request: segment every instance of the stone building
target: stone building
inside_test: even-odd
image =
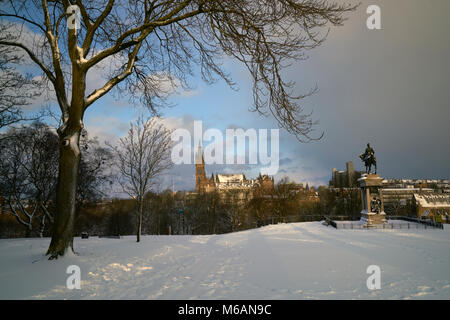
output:
[[[429,219],[433,220],[437,222],[449,222],[450,208],[450,194],[437,193],[427,194],[419,194],[415,193],[413,196],[414,201],[415,201],[418,218],[425,219]]]
[[[355,171],[353,161],[346,162],[346,171],[339,171],[335,168],[332,169],[332,179],[330,182],[330,187],[339,188],[357,188],[358,186],[357,180],[362,176],[363,172],[361,171]]]
[[[206,175],[204,157],[200,145],[196,154],[195,173],[196,193],[207,193],[216,191],[220,192],[231,191],[245,191],[246,193],[258,191],[265,193],[271,192],[274,188],[274,178],[267,175],[260,175],[255,179],[247,179],[243,173],[233,174],[211,174],[210,179]]]
[[[408,188],[425,189],[429,189],[438,190],[444,193],[450,193],[450,180],[446,179],[388,179],[384,179],[383,184],[384,188]]]
[[[382,196],[383,194],[383,201],[385,205],[385,209],[386,213],[391,214],[396,214],[396,210],[401,207],[412,205],[414,202],[414,194],[425,194],[425,195],[434,193],[434,190],[430,188],[415,188],[411,187],[407,188],[386,188],[383,182]]]

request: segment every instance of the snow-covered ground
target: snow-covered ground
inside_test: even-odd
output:
[[[65,257],[56,261],[49,261],[42,257],[51,239],[14,239],[0,240],[0,299],[240,299],[450,299],[450,229],[440,230],[338,230],[324,226],[318,222],[269,225],[259,229],[223,235],[197,236],[144,236],[141,243],[136,243],[133,236],[116,239],[108,239],[93,237],[86,240],[75,238],[75,248],[78,254]],[[69,265],[78,265],[81,269],[81,289],[66,289],[66,270]],[[366,272],[368,265],[378,265],[381,269],[381,290],[369,290],[365,283],[369,276]]]

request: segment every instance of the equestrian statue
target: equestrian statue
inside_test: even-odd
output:
[[[359,156],[364,163],[365,163],[366,171],[367,174],[370,174],[372,169],[372,166],[374,166],[375,170],[375,175],[377,172],[377,167],[376,158],[374,154],[374,150],[370,145],[368,142],[365,152]]]

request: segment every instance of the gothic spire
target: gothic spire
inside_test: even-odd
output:
[[[204,158],[201,144],[201,140],[199,140],[197,154],[196,152],[195,159],[195,164],[204,164]]]

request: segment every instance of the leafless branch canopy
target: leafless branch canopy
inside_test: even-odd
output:
[[[139,201],[141,201],[148,190],[149,192],[157,177],[172,166],[170,155],[171,146],[170,131],[158,122],[156,118],[146,119],[140,117],[135,123],[132,123],[127,135],[119,140],[118,147],[114,148],[121,177],[121,183],[123,191]]]
[[[341,25],[345,19],[344,15],[357,7],[353,4],[337,3],[330,0],[114,0],[71,1],[80,8],[82,28],[69,30],[64,25],[67,9],[71,4],[69,0],[51,1],[42,0],[14,1],[4,1],[0,14],[3,19],[21,26],[41,36],[34,47],[22,41],[20,37],[0,41],[0,45],[11,46],[24,51],[32,61],[36,63],[53,86],[65,121],[71,116],[81,118],[86,108],[113,89],[119,94],[125,92],[156,112],[171,91],[161,86],[161,78],[169,81],[173,87],[189,88],[190,77],[194,75],[194,67],[198,66],[202,79],[209,83],[223,78],[231,87],[234,82],[221,67],[222,59],[227,56],[238,60],[246,66],[253,79],[253,111],[274,116],[282,127],[304,141],[311,141],[314,124],[309,114],[305,114],[299,101],[315,92],[315,88],[305,94],[294,94],[294,83],[284,80],[281,71],[294,60],[306,58],[305,51],[316,47],[323,42],[331,26]],[[105,82],[91,92],[86,92],[85,80],[87,72],[95,67],[109,70]],[[67,100],[71,93],[72,101]],[[75,101],[81,97],[81,103]]]
[[[40,82],[32,79],[29,75],[23,75],[14,69],[14,66],[22,62],[21,56],[16,53],[14,48],[8,47],[0,46],[0,128],[2,128],[18,122],[22,120],[27,120],[20,108],[31,103],[32,99],[40,95],[39,88]],[[5,26],[0,25],[0,34],[5,30]],[[0,35],[0,40],[4,37]]]

